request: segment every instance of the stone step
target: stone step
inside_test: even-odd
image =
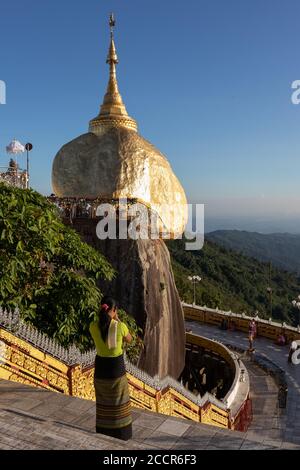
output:
[[[167,449],[188,450],[230,449],[271,449],[278,448],[280,444],[267,442],[258,434],[251,434],[231,431],[182,419],[141,410],[133,410],[133,439],[125,442],[106,436],[94,433],[95,419],[95,404],[89,401],[67,396],[41,389],[31,387],[17,383],[0,380],[0,425],[1,429],[0,444],[0,449],[67,449],[134,450]]]

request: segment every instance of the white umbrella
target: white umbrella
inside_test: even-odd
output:
[[[17,155],[15,154],[24,153],[25,151],[25,146],[20,143],[19,141],[15,140],[13,140],[6,148],[7,153]]]

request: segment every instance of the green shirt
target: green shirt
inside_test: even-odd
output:
[[[123,338],[127,336],[129,332],[128,328],[124,322],[118,322],[117,329],[117,348],[109,349],[107,345],[107,341],[105,342],[103,341],[99,327],[98,321],[96,321],[91,323],[89,328],[90,332],[95,344],[98,355],[102,357],[117,357],[123,354]]]

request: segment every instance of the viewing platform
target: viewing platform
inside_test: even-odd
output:
[[[0,380],[0,424],[1,428],[0,443],[0,450],[75,450],[79,449],[90,450],[146,450],[150,449],[181,450],[216,450],[227,449],[233,450],[295,448],[286,442],[271,446],[261,435],[253,433],[241,433],[181,419],[153,413],[142,410],[133,410],[133,439],[127,442],[122,441],[95,433],[95,402],[75,398],[61,394],[8,381]]]
[[[97,449],[280,449],[300,449],[300,368],[287,363],[288,347],[278,347],[270,337],[272,330],[276,337],[276,325],[260,326],[261,336],[255,340],[256,353],[251,356],[247,355],[247,333],[238,330],[246,327],[247,318],[236,315],[236,329],[223,331],[218,327],[225,313],[192,306],[184,305],[187,330],[186,349],[201,357],[206,355],[226,365],[231,372],[231,379],[223,397],[219,398],[208,393],[198,397],[174,380],[167,378],[163,381],[150,377],[128,365],[128,378],[133,409],[133,440],[125,444],[108,437],[95,434],[95,406],[92,383],[93,371],[92,360],[93,352],[82,355],[75,349],[65,350],[40,333],[16,319],[2,313],[0,336],[2,346],[0,368],[0,423],[3,431],[0,440],[0,449]],[[278,386],[267,367],[254,358],[255,354],[279,370],[285,371],[288,388],[286,408],[280,406],[278,399]],[[251,399],[251,420],[246,409]],[[291,337],[298,335],[297,328],[290,331]]]
[[[247,372],[241,362],[237,361],[235,353],[230,352],[228,348],[216,341],[194,335],[186,334],[186,345],[197,359],[199,352],[203,352],[203,357],[207,357],[220,367],[220,374],[227,372],[228,377],[224,385],[224,390],[218,391],[216,386],[218,377],[213,378],[210,387],[204,389],[203,393],[188,387],[170,377],[160,379],[156,376],[152,377],[127,361],[126,366],[131,402],[133,407],[216,426],[225,429],[246,431],[251,421],[251,403],[249,399],[249,382]],[[0,319],[0,378],[38,387],[89,400],[95,400],[95,394],[93,382],[95,351],[82,354],[74,346],[68,350],[63,348],[57,343],[20,320],[17,313],[9,314],[2,312]],[[245,372],[241,381],[242,369]],[[215,386],[215,392],[210,388]]]
[[[300,365],[288,364],[289,345],[281,346],[276,344],[277,337],[283,328],[289,341],[299,340],[300,336],[299,328],[291,327],[285,324],[281,324],[271,321],[256,318],[258,335],[254,343],[255,351],[252,358],[245,362],[250,378],[250,393],[253,403],[253,420],[250,431],[257,432],[264,436],[269,436],[269,441],[275,443],[286,442],[296,446],[300,450]],[[221,342],[234,350],[238,349],[244,362],[246,357],[242,352],[248,350],[248,325],[250,318],[243,315],[184,304],[184,308],[187,328],[195,334],[202,335]],[[270,388],[270,382],[274,382],[271,376],[268,384],[260,387],[258,377],[254,378],[251,372],[255,366],[255,360],[259,357],[266,361],[261,361],[268,373],[268,363],[273,376],[276,368],[284,372],[287,388],[286,407],[280,408],[278,400],[275,407],[267,398]],[[235,322],[235,329],[220,330],[220,325],[224,317]]]

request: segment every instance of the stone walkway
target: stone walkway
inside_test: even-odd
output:
[[[52,449],[59,450],[66,449],[131,450],[135,449],[178,450],[264,449],[297,448],[294,444],[286,443],[278,443],[271,445],[268,438],[256,433],[240,433],[200,424],[185,420],[139,410],[133,410],[133,439],[127,443],[94,433],[95,415],[95,406],[93,402],[70,397],[60,394],[11,382],[0,380],[0,449]]]
[[[242,358],[250,374],[250,388],[254,406],[254,419],[247,436],[259,433],[265,438],[265,442],[271,445],[296,446],[300,449],[300,366],[292,365],[287,362],[289,347],[280,347],[265,338],[256,338],[254,346],[257,353],[268,358],[280,367],[286,371],[286,376],[288,384],[288,397],[286,409],[280,409],[274,406],[274,400],[271,399],[273,381],[270,376],[268,381],[259,378],[257,371],[257,367],[247,359]],[[240,347],[246,350],[248,347],[248,339],[246,334],[241,332],[224,331],[214,326],[193,322],[187,322],[187,326],[192,329],[193,333],[198,334],[213,339],[219,340],[226,344]],[[261,370],[262,378],[264,373]]]

